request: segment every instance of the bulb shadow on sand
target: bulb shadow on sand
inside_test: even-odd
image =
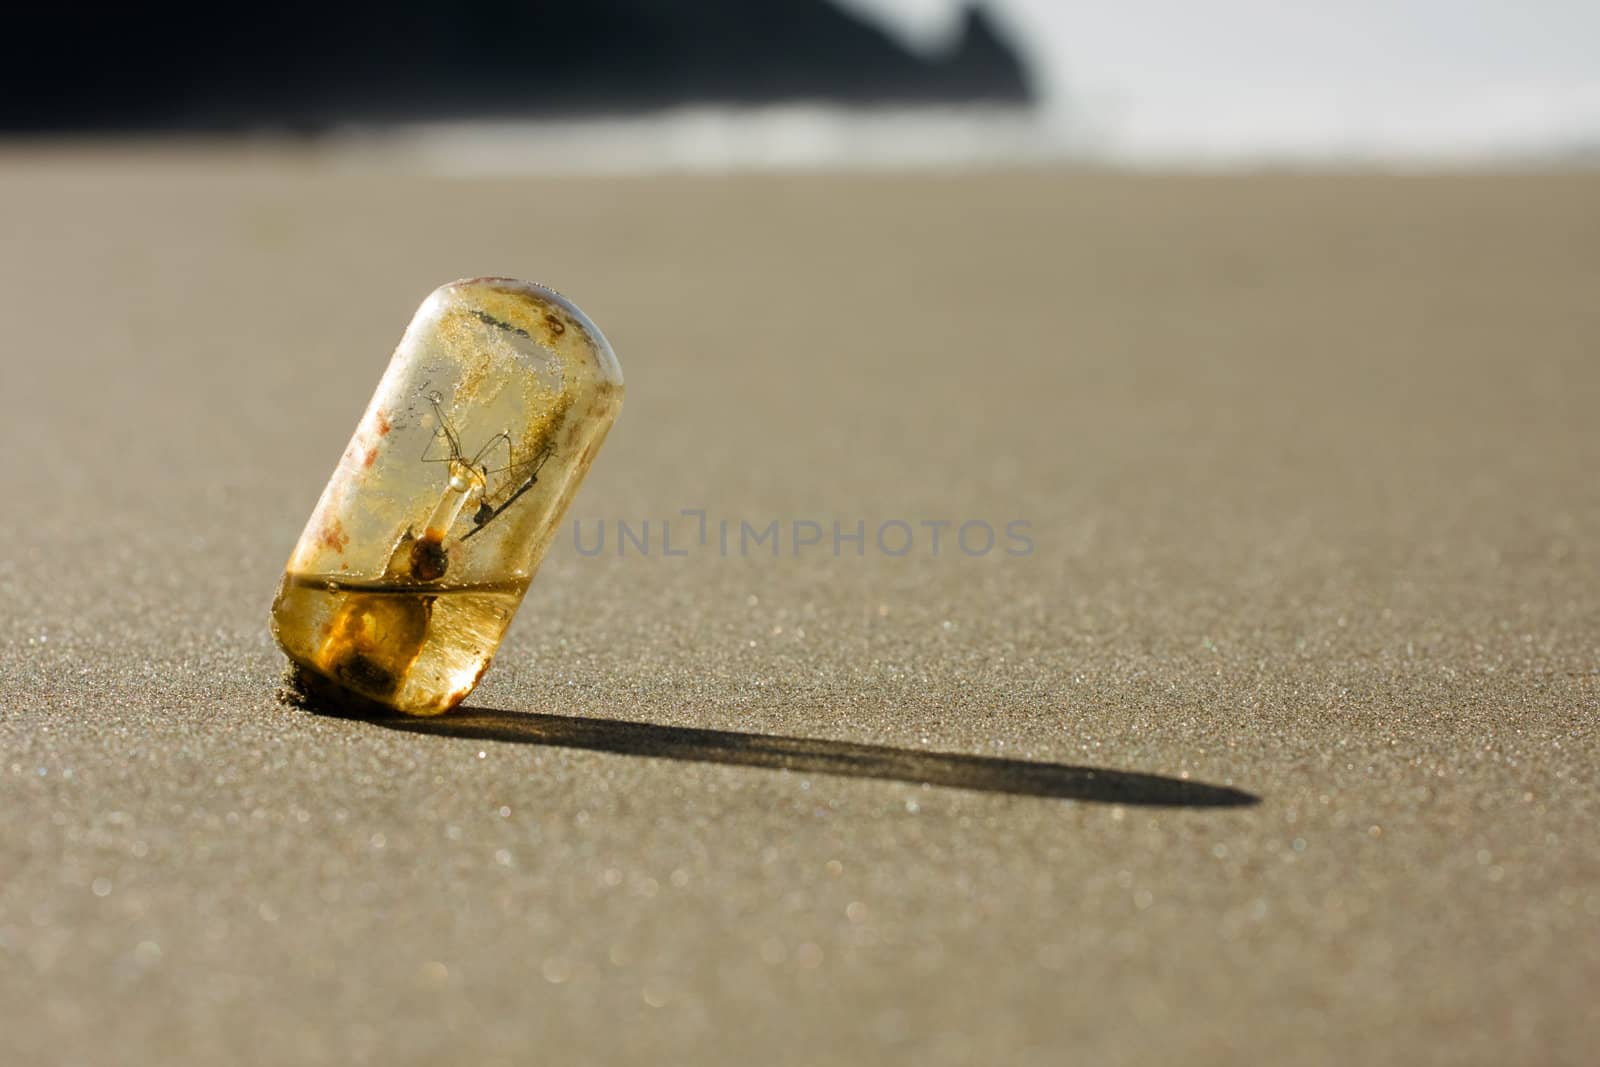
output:
[[[438,718],[358,717],[386,728],[462,739],[553,746],[660,759],[755,767],[803,773],[889,780],[993,793],[1134,805],[1181,807],[1236,807],[1257,804],[1259,797],[1235,788],[1149,774],[1090,767],[915,750],[842,741],[788,737],[465,706]]]

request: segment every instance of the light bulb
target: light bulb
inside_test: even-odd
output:
[[[414,316],[292,554],[271,612],[274,637],[297,668],[300,695],[315,702],[370,702],[408,714],[429,715],[448,711],[468,695],[486,670],[564,514],[622,405],[621,368],[603,335],[575,305],[550,289],[513,279],[481,278],[444,285],[429,296]]]

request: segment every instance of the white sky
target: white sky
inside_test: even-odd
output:
[[[1089,146],[1131,158],[1174,159],[1253,156],[1458,156],[1600,147],[1600,0],[1230,0],[1116,0],[990,0],[1044,83],[1053,123]],[[842,5],[873,14],[906,39],[930,49],[948,38],[961,0],[835,0]]]

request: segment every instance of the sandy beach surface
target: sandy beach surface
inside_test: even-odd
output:
[[[4,323],[0,696],[0,1058],[9,1063],[1581,1063],[1600,1040],[1600,179],[1593,175],[1169,177],[1085,173],[446,180],[339,167],[290,153],[10,149],[0,155],[0,322]],[[333,717],[284,707],[266,613],[286,557],[414,307],[439,282],[486,273],[530,277],[566,291],[609,333],[628,378],[625,410],[488,676],[460,715],[420,725]],[[739,530],[777,521],[781,541],[740,551]],[[617,521],[651,529],[649,551],[616,546]]]

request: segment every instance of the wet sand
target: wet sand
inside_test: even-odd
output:
[[[1136,176],[1070,173],[449,181],[338,169],[287,154],[0,153],[0,320],[6,323],[0,681],[0,1045],[10,1063],[692,1062],[1107,1063],[1582,1062],[1600,1037],[1600,738],[1600,177]],[[283,707],[266,612],[285,559],[416,303],[441,281],[495,272],[559,287],[608,331],[628,378],[624,412],[558,539],[488,677],[459,716],[421,723],[340,718]],[[616,521],[650,525],[650,552],[616,548]],[[739,529],[776,522],[782,542],[739,552]]]

